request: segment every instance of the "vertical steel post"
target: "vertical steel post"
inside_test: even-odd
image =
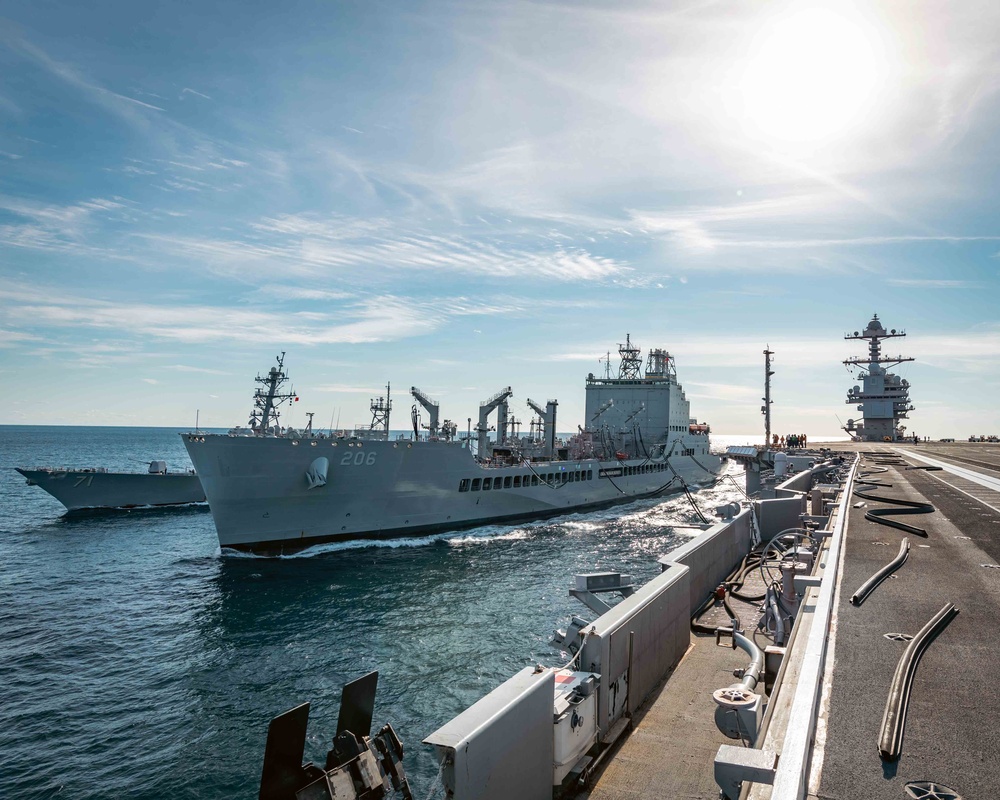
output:
[[[765,356],[765,394],[763,400],[764,404],[761,409],[765,419],[765,447],[770,446],[771,440],[771,418],[770,414],[772,401],[770,397],[770,379],[774,372],[771,368],[771,356],[774,355],[774,351],[769,351],[769,344],[763,352]]]

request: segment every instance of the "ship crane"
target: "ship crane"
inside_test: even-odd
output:
[[[439,425],[439,403],[432,400],[417,387],[411,387],[411,394],[417,401],[427,412],[429,416],[428,424],[426,427],[432,439],[438,435]]]
[[[556,414],[558,403],[556,400],[548,400],[544,411],[539,404],[528,398],[526,401],[527,405],[542,419],[543,429],[543,438],[544,442],[542,455],[546,457],[551,457],[555,451]]]
[[[496,428],[498,435],[502,437],[507,425],[507,400],[513,395],[512,388],[508,386],[495,394],[487,400],[480,404],[478,424],[475,429],[478,435],[478,457],[483,460],[488,447],[488,417],[494,410],[498,410],[498,418]]]

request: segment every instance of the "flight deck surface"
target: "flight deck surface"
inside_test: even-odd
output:
[[[964,443],[877,444],[839,443],[829,446],[850,456],[862,453],[859,476],[892,486],[867,487],[871,494],[933,504],[932,513],[891,517],[925,530],[926,537],[879,524],[864,517],[870,509],[893,507],[870,499],[851,497],[831,637],[833,647],[825,663],[820,717],[811,754],[809,797],[827,799],[934,797],[991,798],[1000,784],[1000,727],[1000,699],[995,672],[1000,643],[1000,491],[990,487],[1000,478],[1000,445]],[[718,646],[712,636],[692,634],[689,652],[646,707],[637,713],[633,730],[583,796],[596,800],[655,797],[718,798],[712,763],[720,744],[739,744],[725,737],[714,727],[712,691],[732,681],[731,671],[747,662],[743,653]],[[877,746],[894,671],[908,642],[891,634],[915,635],[947,602],[958,606],[959,614],[929,645],[916,668],[898,761],[883,762]],[[904,536],[911,543],[908,560],[856,607],[849,600],[856,589],[897,554]],[[752,604],[736,609],[749,631],[757,621]],[[977,474],[982,481],[948,471],[947,464]],[[932,465],[917,455],[946,465],[941,471],[918,468]],[[758,784],[752,797],[769,797],[770,788]],[[928,794],[936,785],[944,794]]]

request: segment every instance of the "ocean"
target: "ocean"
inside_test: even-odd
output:
[[[275,715],[308,700],[312,705],[306,758],[322,763],[335,731],[342,684],[375,669],[380,672],[374,727],[390,721],[404,743],[404,765],[418,800],[443,796],[434,752],[421,740],[526,665],[562,665],[569,657],[548,644],[554,630],[588,611],[567,594],[575,573],[605,570],[628,572],[639,585],[659,573],[657,559],[696,534],[697,515],[684,495],[526,525],[498,526],[407,540],[324,545],[290,557],[266,558],[221,552],[207,507],[65,514],[61,505],[38,487],[29,487],[13,466],[97,466],[141,472],[152,458],[166,460],[171,469],[190,468],[178,429],[0,426],[0,536],[4,545],[0,577],[0,798],[188,798],[229,800],[256,797],[268,722]],[[743,496],[731,481],[694,495],[704,512]],[[741,468],[728,464],[726,471],[742,484]]]

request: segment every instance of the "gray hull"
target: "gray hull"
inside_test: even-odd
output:
[[[222,547],[265,552],[289,552],[322,542],[366,538],[395,538],[504,522],[539,519],[638,499],[713,480],[720,469],[720,458],[714,455],[676,456],[663,460],[549,462],[509,467],[487,467],[478,463],[462,443],[438,441],[359,441],[324,438],[293,438],[183,434],[184,443],[205,489]],[[483,489],[486,478],[494,485],[499,477],[500,488]]]
[[[145,473],[117,473],[82,470],[27,469],[17,468],[30,484],[39,486],[59,501],[70,511],[88,509],[183,505],[205,502],[206,496],[197,475],[188,473],[149,474]]]

